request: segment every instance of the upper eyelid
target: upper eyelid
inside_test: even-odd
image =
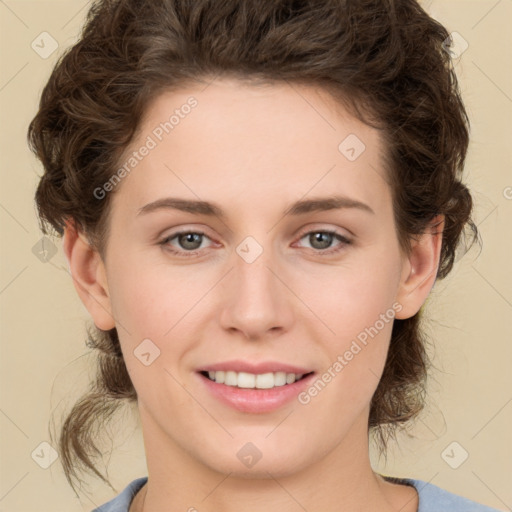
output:
[[[347,237],[356,236],[349,229],[345,227],[333,226],[326,227],[326,224],[322,224],[321,222],[317,222],[303,228],[304,229],[295,230],[296,233],[306,234],[310,232],[333,231],[338,232],[340,229],[348,233]],[[165,238],[168,236],[174,236],[181,233],[194,233],[201,232],[208,236],[208,231],[211,229],[206,226],[201,225],[197,227],[183,227],[169,228],[170,230],[174,229],[178,230],[176,232],[172,232],[171,235],[167,235]],[[167,229],[163,231],[164,233]]]
[[[300,230],[296,236],[298,236],[301,238],[306,235],[311,233],[324,232],[328,232],[349,239],[353,236],[346,228],[345,230],[350,234],[344,234],[339,228],[331,227],[322,227],[318,228],[314,227],[310,227]]]

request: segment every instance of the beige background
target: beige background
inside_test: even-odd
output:
[[[400,448],[392,446],[387,462],[375,460],[376,468],[386,474],[419,478],[502,510],[512,510],[512,374],[510,367],[512,360],[512,274],[510,267],[512,248],[512,174],[511,167],[512,119],[511,36],[512,2],[508,0],[439,0],[426,4],[427,9],[451,31],[459,32],[470,46],[455,62],[472,125],[472,139],[466,168],[467,178],[476,202],[476,219],[483,238],[483,252],[474,249],[459,262],[449,279],[437,283],[429,301],[430,333],[436,370],[432,375],[428,408],[411,430],[412,438],[400,437]],[[32,198],[41,168],[25,146],[26,127],[35,113],[40,92],[59,54],[76,39],[89,2],[69,0],[0,0],[1,65],[0,78],[1,140],[1,179],[0,206],[1,246],[0,296],[1,306],[1,388],[0,415],[1,451],[0,511],[87,511],[115,496],[111,489],[90,478],[90,494],[77,498],[66,482],[58,459],[45,470],[39,464],[49,450],[39,443],[50,442],[48,424],[53,410],[56,418],[71,404],[87,383],[89,367],[84,343],[87,314],[73,288],[59,242],[57,254],[47,263],[41,262],[31,250],[41,237]],[[113,437],[115,450],[109,464],[109,477],[119,491],[135,477],[147,475],[139,424],[133,408],[125,408]],[[58,49],[45,60],[30,47],[46,30],[58,43]],[[444,457],[454,465],[466,450],[470,457],[455,470],[443,459],[442,453],[454,440],[458,445]]]

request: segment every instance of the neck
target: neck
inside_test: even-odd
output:
[[[145,508],[145,500],[147,492],[147,486],[148,488],[147,482],[139,491],[135,496],[130,505],[128,512],[144,512]]]
[[[381,512],[416,512],[418,501],[416,490],[405,486],[388,483],[373,472],[369,459],[367,432],[359,428],[352,430],[331,452],[319,457],[317,461],[300,470],[283,473],[262,470],[255,478],[237,474],[231,471],[219,472],[207,466],[183,450],[146,418],[141,415],[149,476],[147,483],[136,496],[129,512],[152,512],[160,510],[180,510],[210,512],[248,512],[274,510],[278,509],[282,512],[295,512],[299,507],[308,510],[342,511],[346,510],[363,512],[377,510]]]

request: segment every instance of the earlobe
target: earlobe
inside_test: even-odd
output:
[[[67,221],[63,239],[63,247],[75,288],[81,300],[91,315],[96,327],[103,330],[109,330],[115,327],[107,281],[105,267],[100,255],[91,245],[83,233],[78,230],[72,221]]]
[[[404,319],[412,317],[418,312],[428,296],[435,282],[439,266],[439,261],[442,244],[442,235],[444,227],[444,215],[438,215],[430,222],[425,231],[418,239],[411,242],[411,252],[404,263],[397,297],[397,301],[402,305],[402,309],[396,315],[396,319]]]

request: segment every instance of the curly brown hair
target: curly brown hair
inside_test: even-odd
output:
[[[110,195],[99,201],[93,191],[112,177],[122,154],[135,135],[147,106],[158,93],[216,76],[235,77],[239,80],[302,83],[325,89],[357,118],[382,131],[385,149],[384,162],[392,195],[397,235],[403,251],[410,251],[410,243],[438,213],[446,216],[437,278],[443,278],[451,271],[462,235],[472,235],[468,248],[480,237],[471,216],[473,199],[461,180],[469,139],[469,123],[449,53],[445,49],[450,36],[446,28],[429,16],[415,0],[222,0],[151,0],[98,0],[92,4],[80,38],[58,61],[42,93],[38,112],[27,131],[30,146],[45,167],[35,197],[43,233],[63,235],[67,220],[72,220],[89,238],[94,248],[103,256],[108,232]],[[79,470],[91,471],[110,485],[94,464],[99,454],[94,427],[107,420],[124,401],[138,400],[124,362],[116,329],[105,331],[94,328],[88,331],[88,346],[98,351],[98,372],[89,392],[75,404],[63,423],[58,446],[66,477],[73,488]],[[427,340],[420,323],[420,312],[409,319],[395,320],[383,376],[372,399],[368,428],[380,439],[383,449],[390,434],[416,416],[424,405],[426,378],[429,363],[425,346]]]

